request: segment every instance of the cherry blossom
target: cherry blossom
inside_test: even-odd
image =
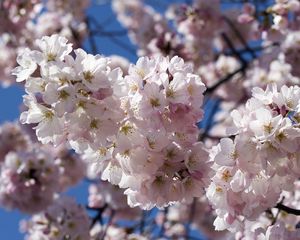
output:
[[[200,232],[212,239],[294,240],[300,238],[299,231],[300,122],[299,19],[300,3],[296,0],[278,0],[241,3],[237,1],[200,0],[186,1],[178,4],[156,1],[45,1],[21,1],[3,0],[0,5],[0,46],[1,86],[16,84],[25,90],[24,104],[21,108],[20,121],[23,126],[15,122],[0,125],[0,205],[8,210],[16,209],[34,216],[21,224],[26,239],[142,239],[197,239]],[[139,56],[134,63],[119,55],[103,56],[97,48],[103,36],[131,54]],[[63,195],[68,193],[68,189],[83,180],[90,184],[85,209]],[[101,8],[110,3],[114,17],[99,19],[88,7]],[[110,29],[113,18],[120,22],[122,29]],[[135,48],[122,42],[126,33]]]
[[[299,174],[294,172],[293,168],[295,163],[290,163],[291,155],[299,151],[299,137],[298,122],[291,119],[294,114],[298,115],[299,95],[299,90],[298,86],[289,87],[283,86],[279,92],[275,85],[269,85],[265,91],[259,88],[253,88],[253,96],[246,104],[245,112],[239,114],[237,110],[232,111],[233,122],[236,126],[238,130],[238,134],[234,137],[234,141],[228,138],[221,139],[220,144],[212,148],[211,157],[215,163],[213,167],[215,171],[215,175],[212,179],[212,183],[207,190],[207,196],[216,210],[218,216],[213,224],[220,230],[227,228],[232,231],[240,229],[242,221],[247,220],[254,221],[263,211],[274,206],[278,200],[282,191],[292,191],[291,185],[297,178]],[[267,237],[272,233],[267,232]]]
[[[90,221],[87,214],[85,210],[82,206],[76,204],[73,198],[62,197],[64,198],[57,199],[54,204],[50,206],[44,211],[40,213],[33,215],[31,219],[21,223],[21,227],[22,231],[26,233],[25,239],[31,240],[38,239],[62,239],[66,238],[73,239],[90,239],[89,228]]]

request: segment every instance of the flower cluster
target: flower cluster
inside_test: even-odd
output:
[[[123,239],[130,240],[148,240],[149,238],[137,233],[133,233],[129,232],[132,230],[128,229],[124,228],[125,227],[111,225],[106,228],[108,229],[102,228],[104,227],[99,224],[97,224],[91,231],[91,240],[97,240],[100,238],[99,237],[104,239],[105,240],[112,240],[110,239],[119,240],[125,240]]]
[[[48,153],[39,150],[38,152],[24,153],[11,152],[6,155],[5,160],[1,167],[0,186],[0,204],[5,207],[11,209],[16,208],[28,213],[36,212],[42,210],[53,201],[54,194],[59,191],[59,186],[57,180],[59,176],[58,168],[54,163],[54,159],[50,158]]]
[[[149,6],[145,6],[141,1],[137,0],[130,1],[114,0],[112,3],[112,7],[116,14],[118,19],[124,27],[128,28],[129,34],[130,39],[135,43],[139,45],[140,50],[138,51],[138,55],[145,55],[151,52],[149,48],[148,44],[161,35],[164,35],[164,32],[168,30],[166,20],[158,13],[154,9]]]
[[[26,1],[22,0],[18,1],[4,0],[1,4],[1,17],[0,17],[2,24],[0,28],[0,32],[11,32],[9,31],[15,32],[20,31],[20,29],[25,27],[28,20],[30,20],[33,16],[39,7],[38,7],[41,2],[40,0],[34,0]]]
[[[292,214],[288,214],[284,211],[280,209],[272,209],[261,216],[255,221],[246,220],[242,230],[236,233],[236,238],[241,239],[261,239],[265,240],[280,239],[298,239],[300,236],[300,231],[297,225],[299,223],[300,217]],[[300,195],[299,194],[299,180],[294,185],[294,192],[283,192],[281,198],[285,205],[289,207],[296,208],[299,206]]]
[[[49,35],[57,33],[66,37],[77,45],[80,45],[86,33],[86,25],[84,22],[84,10],[89,6],[89,0],[77,1],[50,1],[31,0],[29,1],[20,0],[20,1],[5,0],[1,2],[1,14],[0,18],[1,22],[0,33],[0,47],[1,51],[0,62],[0,77],[1,85],[7,86],[15,82],[15,80],[11,75],[11,71],[16,65],[15,60],[17,55],[27,47],[33,48],[33,39],[40,38],[45,35]]]
[[[113,222],[120,220],[134,220],[138,219],[141,215],[141,209],[137,208],[130,208],[127,203],[127,199],[124,194],[124,190],[108,182],[102,181],[99,183],[90,185],[89,188],[88,207],[91,209],[102,209],[104,210],[109,209],[114,212]],[[103,211],[104,216],[108,215],[107,211]]]
[[[51,146],[43,145],[31,141],[30,137],[22,130],[18,124],[7,123],[0,127],[0,137],[1,143],[0,151],[1,155],[0,168],[0,205],[9,209],[15,209],[28,213],[32,213],[40,211],[52,203],[55,195],[80,181],[85,176],[85,165],[79,157],[70,153],[68,149],[63,145],[56,149]]]
[[[30,145],[30,139],[28,135],[24,134],[19,124],[13,123],[6,123],[0,126],[0,165],[4,160],[6,155],[10,152],[17,151],[21,151],[28,148]]]
[[[300,79],[299,63],[300,41],[299,21],[300,5],[298,0],[262,1],[254,5],[248,2],[238,9],[223,6],[223,0],[196,0],[167,7],[165,17],[155,4],[146,5],[140,0],[112,0],[112,8],[121,24],[128,31],[108,31],[104,26],[109,20],[98,23],[96,18],[84,12],[91,1],[20,0],[16,1],[5,0],[1,3],[0,50],[0,79],[9,84],[12,80],[10,70],[26,91],[20,121],[28,125],[22,129],[17,124],[6,124],[0,128],[0,204],[8,209],[16,208],[28,213],[41,212],[23,225],[28,240],[43,239],[126,239],[167,238],[193,238],[193,228],[198,228],[212,239],[247,239],[268,240],[279,239],[290,240],[299,239],[299,197],[300,151]],[[123,48],[127,46],[116,39],[127,32],[132,43],[137,44],[137,53],[140,57],[134,65],[119,56],[107,57],[89,54],[81,49],[74,49],[82,44],[83,37],[88,34],[92,51],[97,51],[95,36],[108,36]],[[84,210],[68,199],[57,199],[58,195],[85,176],[98,185],[90,185],[87,209],[95,214],[89,222]],[[143,211],[154,207],[166,207],[163,212],[155,209],[151,212]]]
[[[297,77],[298,77],[298,83],[300,82],[299,78],[300,76],[300,72],[297,66],[299,65],[299,61],[300,43],[300,31],[290,31],[286,38],[285,39],[282,45],[282,49],[285,61],[290,65],[291,71],[290,69],[291,74]],[[300,5],[299,3],[299,7],[300,9]]]
[[[274,5],[269,8],[268,10],[273,16],[273,27],[274,29],[279,30],[285,32],[289,26],[289,13],[293,12],[294,13],[299,11],[300,10],[300,6],[299,1],[295,0],[290,0],[284,1],[280,0],[276,0]]]
[[[61,12],[63,16],[64,15],[68,14],[72,14],[72,17],[77,21],[82,21],[84,18],[85,17],[84,10],[87,9],[90,4],[90,0],[80,0],[64,1],[48,0],[46,6],[48,10],[48,11],[55,12]]]
[[[123,188],[130,188],[126,191],[132,205],[142,205],[146,208],[156,205],[161,206],[173,201],[189,200],[201,193],[208,180],[209,166],[207,162],[208,154],[200,142],[196,144],[199,132],[196,123],[203,117],[201,108],[205,87],[200,78],[192,72],[192,67],[178,57],[168,58],[161,57],[151,58],[144,57],[139,59],[136,65],[131,65],[128,70],[128,75],[123,78],[120,68],[113,69],[109,67],[109,59],[98,55],[94,56],[86,53],[80,49],[75,50],[75,59],[70,54],[72,48],[65,38],[53,35],[37,41],[40,50],[33,51],[27,50],[17,58],[20,65],[14,71],[18,81],[26,80],[25,89],[28,94],[24,98],[24,103],[29,109],[21,114],[21,122],[31,124],[38,124],[35,128],[38,139],[44,144],[51,142],[57,145],[66,141],[91,164],[92,168],[102,173],[102,178],[118,185]],[[153,195],[153,189],[157,189],[157,194]]]
[[[207,237],[211,239],[221,240],[222,239],[230,239],[229,236],[233,235],[226,231],[215,231],[212,223],[213,223],[215,216],[214,212],[212,208],[205,197],[201,197],[203,198],[194,199],[193,203],[189,204],[180,203],[169,206],[165,217],[161,211],[156,218],[159,223],[163,224],[165,231],[165,235],[172,239],[176,239],[189,234],[185,231],[188,231],[185,224],[189,223],[192,230],[198,229]],[[166,221],[162,223],[162,221]]]
[[[175,57],[171,59],[161,57],[153,58],[142,57],[138,60],[137,64],[129,67],[129,73],[122,82],[127,94],[123,97],[121,106],[125,113],[125,117],[120,124],[119,132],[116,136],[115,149],[104,149],[103,160],[112,157],[108,165],[103,167],[102,178],[107,180],[124,188],[128,188],[125,192],[128,196],[130,206],[140,206],[144,208],[150,208],[155,205],[162,206],[173,201],[190,200],[194,197],[201,195],[202,189],[207,182],[209,168],[206,151],[201,143],[196,143],[199,132],[196,123],[202,118],[202,112],[200,108],[202,104],[204,85],[198,76],[193,74],[190,66],[185,64],[182,59]]]
[[[221,30],[222,26],[222,21],[220,9],[220,4],[219,0],[214,0],[209,2],[202,0],[196,0],[191,7],[185,4],[183,5],[175,5],[170,8],[167,12],[167,17],[175,22],[178,33],[183,35],[184,39],[184,47],[186,48],[185,52],[187,52],[189,57],[196,66],[199,66],[200,63],[207,63],[212,60],[213,54],[212,48],[213,48],[214,39],[217,33]]]
[[[122,115],[118,109],[120,104],[118,99],[115,95],[113,89],[114,84],[120,75],[118,69],[111,71],[108,66],[108,59],[98,55],[94,56],[88,54],[81,49],[75,51],[76,56],[75,60],[70,54],[72,50],[71,44],[67,44],[67,40],[57,35],[53,35],[50,37],[43,37],[42,40],[36,41],[41,51],[25,51],[18,59],[19,66],[14,71],[17,76],[17,81],[21,81],[26,80],[25,90],[28,94],[24,100],[24,104],[28,107],[28,111],[22,113],[20,122],[37,124],[36,129],[36,133],[39,140],[43,143],[47,143],[51,142],[57,145],[67,139],[74,148],[90,146],[94,143],[104,141],[104,139],[114,134],[117,130],[116,123]],[[38,69],[38,75],[34,76]]]
[[[54,240],[67,239],[86,240],[90,240],[90,235],[89,231],[90,221],[86,212],[84,208],[80,206],[71,198],[64,197],[57,200],[43,212],[33,215],[31,219],[26,221],[21,222],[21,228],[24,233],[26,233],[25,240],[38,240],[45,239]]]
[[[236,110],[231,113],[235,127],[228,129],[229,133],[235,135],[234,139],[226,138],[221,139],[220,144],[212,148],[211,154],[211,158],[214,162],[213,168],[215,172],[212,182],[207,190],[207,196],[215,209],[218,216],[214,223],[217,229],[221,230],[227,228],[233,230],[239,229],[241,222],[245,220],[255,220],[263,212],[269,208],[275,206],[283,190],[289,191],[293,191],[293,182],[299,177],[300,171],[299,165],[300,133],[299,129],[300,99],[300,88],[297,86],[290,87],[284,86],[278,92],[276,85],[269,85],[265,91],[260,88],[253,88],[253,97],[247,101],[245,109],[240,111]]]
[[[58,167],[60,175],[59,174],[58,183],[60,191],[64,191],[68,189],[70,186],[74,186],[84,178],[86,174],[86,165],[79,155],[74,153],[68,148],[67,149],[66,145],[61,145],[57,148],[53,148],[53,147],[48,145],[47,149],[54,154],[55,158],[54,164]]]

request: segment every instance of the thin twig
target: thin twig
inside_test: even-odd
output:
[[[92,210],[97,211],[97,215],[93,218],[90,226],[90,229],[92,229],[97,222],[98,221],[100,221],[101,225],[102,223],[102,216],[103,212],[107,209],[108,205],[106,203],[103,207],[99,208],[92,208],[88,206],[85,207],[89,210]]]
[[[223,18],[233,31],[234,33],[242,44],[243,46],[244,44],[245,49],[251,54],[252,58],[256,58],[257,57],[255,51],[252,50],[249,46],[247,42],[231,20],[225,16],[223,16]]]
[[[245,65],[247,65],[247,61],[243,58],[241,54],[239,54],[239,53],[236,49],[231,41],[225,33],[222,33],[221,35],[223,39],[226,43],[232,52],[232,54],[236,56],[240,61],[242,66]]]
[[[96,41],[95,42],[94,35],[92,33],[92,29],[91,22],[90,18],[86,18],[86,23],[88,28],[88,32],[89,36],[88,37],[91,48],[91,50],[93,54],[97,54],[98,53]]]
[[[146,220],[146,215],[147,217],[146,212],[144,209],[142,212],[142,216],[139,231],[140,229],[140,233],[143,234]]]
[[[272,47],[279,46],[280,44],[276,42],[273,43],[266,46],[259,46],[251,47],[252,51],[259,52],[267,49]],[[237,49],[237,51],[239,54],[243,54],[249,51],[246,49]],[[228,52],[223,53],[226,55],[232,55],[232,53]]]
[[[285,211],[287,213],[295,215],[300,216],[300,211],[299,209],[295,209],[284,205],[281,203],[279,203],[274,207],[280,210]]]
[[[126,44],[122,41],[117,38],[115,37],[117,36],[110,35],[110,40],[123,49],[134,56],[136,56],[136,51],[130,46]],[[103,29],[103,28],[97,21],[93,16],[89,16],[89,21],[93,23],[97,29],[91,32],[101,31],[99,32],[103,32],[109,33],[105,31]],[[98,34],[94,34],[93,36],[99,37]],[[101,35],[100,36],[101,38]]]
[[[116,212],[115,213],[115,209],[114,211],[112,208],[111,213],[109,217],[108,221],[106,225],[102,235],[101,240],[104,240],[106,235],[106,233],[113,220],[113,218]]]
[[[159,232],[159,237],[163,237],[165,232],[165,224],[167,219],[167,215],[168,213],[169,207],[165,207],[164,210],[163,215],[164,213],[163,217],[163,221],[161,225],[160,234]]]
[[[196,201],[197,201],[196,198],[194,198],[192,203],[191,206],[190,210],[189,217],[186,227],[185,234],[186,234],[186,238],[189,239],[188,237],[190,234],[191,229],[191,225],[195,215]]]
[[[207,88],[205,92],[204,91],[204,95],[211,94],[213,92],[219,87],[230,80],[231,80],[231,78],[237,74],[242,72],[245,71],[246,67],[246,65],[242,65],[242,66],[233,72],[229,74],[223,78],[215,84],[212,86]]]

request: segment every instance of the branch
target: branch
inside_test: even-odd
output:
[[[90,23],[93,23],[96,28],[96,30],[90,31],[90,35],[93,37],[94,36],[96,37],[109,36],[111,41],[113,42],[124,50],[133,55],[134,56],[136,56],[136,52],[133,48],[117,38],[118,37],[123,35],[124,31],[123,30],[110,32],[104,30],[103,28],[97,21],[93,16],[89,16],[88,21],[89,19]],[[99,35],[99,33],[103,33],[108,35]]]
[[[192,203],[190,207],[189,219],[188,220],[186,227],[185,232],[187,239],[191,239],[187,237],[190,235],[191,229],[191,225],[195,215],[196,205],[196,198],[194,198]]]
[[[167,218],[167,216],[166,216],[168,213],[169,207],[165,207],[164,210],[163,222],[162,223],[159,235],[159,237],[163,237],[165,232],[165,225]]]
[[[232,52],[232,54],[236,56],[238,60],[239,59],[240,61],[242,66],[243,65],[247,65],[247,62],[236,49],[231,41],[225,33],[220,34],[222,35],[222,37]]]
[[[111,213],[109,217],[108,221],[106,225],[102,235],[101,240],[104,240],[108,229],[112,222],[115,214],[116,213],[115,210],[111,209]]]
[[[90,18],[86,18],[86,21],[85,19],[88,28],[88,32],[89,36],[88,37],[91,48],[93,54],[97,54],[98,53],[97,46],[96,42],[92,33],[92,32],[91,28],[92,30],[91,22]]]
[[[142,216],[140,224],[140,228],[139,231],[140,229],[140,234],[143,234],[144,232],[145,225],[147,214],[145,210],[142,211]]]
[[[88,206],[85,207],[89,210],[92,210],[97,211],[97,215],[94,217],[93,217],[90,227],[90,229],[92,229],[94,225],[95,225],[97,221],[100,221],[101,225],[102,223],[102,214],[106,209],[108,206],[106,203],[103,207],[99,208],[92,208]]]
[[[283,203],[279,203],[274,207],[280,210],[285,211],[287,213],[295,215],[300,216],[300,210],[292,208],[289,207],[282,204]]]
[[[246,66],[248,65],[242,65],[242,66],[233,72],[229,74],[218,82],[212,86],[207,88],[205,92],[204,91],[204,95],[210,94],[223,84],[229,81],[232,77],[241,72],[244,72],[246,70]]]
[[[277,42],[272,42],[274,43],[265,46],[261,46],[251,47],[251,50],[257,52],[263,51],[263,50],[277,46],[279,46],[281,45]],[[249,51],[246,49],[239,49],[236,51],[240,54],[243,54]],[[225,52],[225,55],[231,55],[231,53]]]
[[[223,16],[223,17],[225,21],[230,27],[233,31],[234,33],[242,44],[243,46],[244,44],[245,49],[251,54],[252,58],[256,58],[257,57],[255,51],[252,50],[249,46],[247,42],[231,20],[225,16]]]

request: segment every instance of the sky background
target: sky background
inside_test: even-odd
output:
[[[22,102],[22,95],[25,93],[21,86],[15,86],[4,88],[0,87],[0,124],[4,123],[6,121],[13,121],[18,119],[19,115],[19,107]],[[121,41],[126,46],[121,47],[108,37],[98,37],[95,39],[98,53],[103,54],[108,56],[113,54],[124,56],[132,62],[136,62],[137,58],[135,54],[132,54],[132,50],[134,51],[135,47],[130,42],[127,36],[125,35],[117,38],[117,41]],[[0,209],[0,225],[1,235],[0,240],[19,240],[23,239],[23,235],[19,231],[19,221],[24,218],[28,218],[29,217],[17,211],[7,211],[1,208]],[[121,25],[117,21],[112,11],[108,0],[94,0],[92,5],[87,11],[88,15],[94,16],[97,20],[99,24],[105,23],[104,31],[113,31],[122,29]],[[87,202],[87,197],[88,183],[83,181],[77,186],[69,190],[66,194],[75,197],[78,202],[85,205]],[[168,4],[182,2],[191,2],[187,0],[145,0],[146,3],[151,3],[158,11],[162,12]],[[91,52],[91,48],[88,39],[84,43],[83,47],[86,51]],[[233,5],[227,4],[222,7],[225,8],[231,7]]]

